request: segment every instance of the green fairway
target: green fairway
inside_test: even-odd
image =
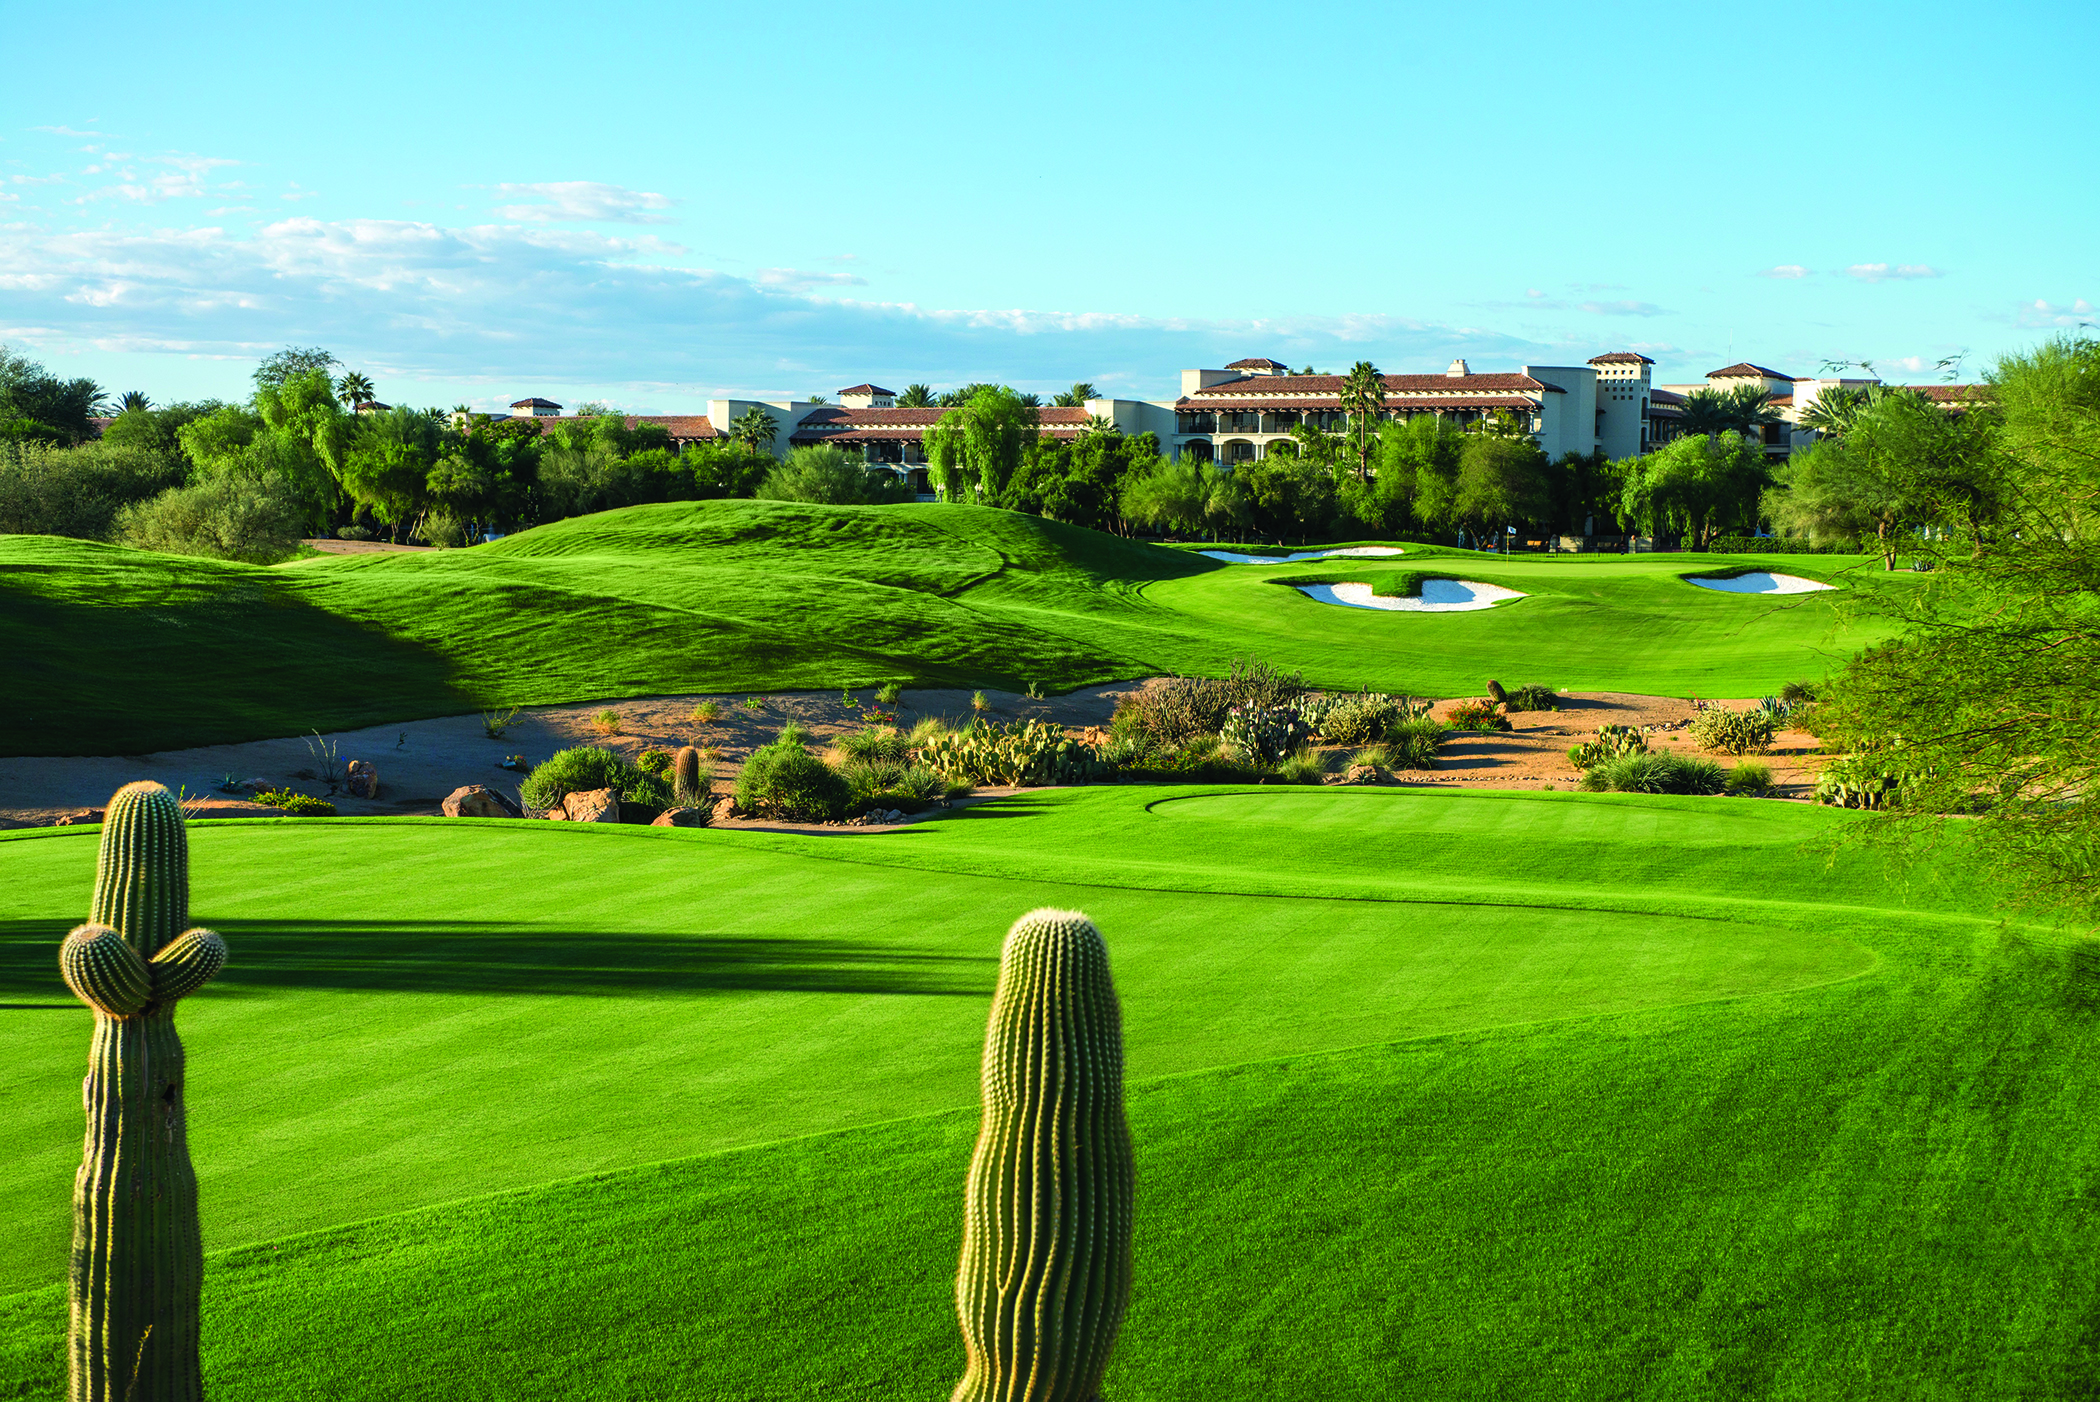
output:
[[[646,506],[569,520],[467,551],[331,557],[264,569],[44,537],[0,537],[0,754],[120,754],[329,730],[513,705],[696,691],[818,689],[905,679],[923,684],[1057,688],[1172,671],[1213,675],[1252,652],[1321,684],[1446,695],[1478,693],[1487,677],[1665,694],[1758,695],[1824,670],[1878,633],[1843,607],[1910,582],[1838,557],[1814,557],[1812,574],[1835,574],[1841,590],[1775,599],[1714,593],[1682,583],[1680,573],[1754,565],[1803,571],[1790,557],[1493,557],[1416,544],[1392,560],[1238,566],[1009,512],[961,506],[830,507],[723,501]],[[1518,589],[1529,597],[1481,613],[1392,615],[1320,604],[1275,579],[1369,579],[1400,570],[1437,570]]]
[[[211,824],[193,831],[195,917],[226,932],[234,962],[182,1012],[207,1243],[206,1375],[215,1397],[938,1397],[960,1366],[950,1297],[985,1009],[1005,924],[1036,903],[1086,908],[1107,933],[1124,1005],[1139,1183],[1137,1298],[1108,1383],[1111,1397],[2056,1397],[2091,1375],[2099,1136],[2091,1078],[2100,990],[2049,936],[1997,927],[1988,895],[1962,879],[1900,887],[1866,854],[1827,862],[1811,845],[1857,815],[1758,801],[1420,790],[1102,789],[1049,791],[892,834],[851,837],[419,820]],[[84,910],[95,850],[91,830],[0,838],[0,1006],[9,1133],[0,1155],[0,1395],[57,1396],[67,1204],[89,1019],[56,980],[54,944]]]

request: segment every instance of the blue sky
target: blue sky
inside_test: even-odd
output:
[[[54,61],[12,65],[0,97],[0,339],[61,371],[170,399],[243,395],[254,359],[283,344],[327,346],[397,403],[496,406],[528,393],[661,412],[701,411],[710,396],[995,379],[1045,391],[1083,377],[1120,396],[1171,396],[1178,368],[1262,354],[1331,370],[1365,357],[1394,372],[1577,362],[1603,350],[1642,349],[1670,382],[1743,358],[1804,375],[1828,359],[1874,359],[1892,379],[1931,379],[1939,357],[1967,351],[1967,367],[2100,316],[2099,6],[1870,4],[1813,8],[1610,5],[1140,4],[1096,12],[1035,6],[369,4],[357,7],[103,5],[90,32],[61,7],[16,7],[9,47]]]

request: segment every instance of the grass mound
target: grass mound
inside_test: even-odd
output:
[[[2066,1185],[2094,1178],[2096,999],[2080,966],[2045,936],[1997,928],[1982,893],[1955,879],[1904,895],[1862,854],[1827,869],[1810,843],[1855,820],[1832,810],[1655,797],[1270,788],[1058,791],[889,835],[839,840],[744,832],[404,820],[203,824],[193,831],[196,914],[226,932],[234,962],[184,1016],[208,1238],[206,1364],[217,1397],[938,1395],[959,1362],[949,1302],[982,1026],[1003,922],[986,912],[1084,904],[1111,939],[1125,1010],[1140,1188],[1136,1301],[1108,1383],[1116,1397],[1432,1396],[2058,1396],[2088,1375],[2097,1219]],[[89,833],[1,838],[0,982],[11,1034],[0,1094],[16,1112],[1,1154],[0,1395],[52,1393],[86,1015],[58,988],[48,949],[78,915],[94,862]]]
[[[1253,570],[1008,511],[918,504],[866,508],[721,500],[644,506],[568,520],[466,551],[314,558],[274,569],[175,557],[48,537],[0,537],[0,754],[117,754],[323,731],[503,706],[699,691],[871,687],[898,677],[938,685],[1060,688],[1167,671],[1216,676],[1251,651],[1324,686],[1450,696],[1471,688],[1481,671],[1550,674],[1569,687],[1710,695],[1762,695],[1874,634],[1843,629],[1829,595],[1770,601],[1685,588],[1677,578],[1697,557],[1498,557],[1410,545],[1405,564],[1352,563],[1348,577],[1404,594],[1441,569],[1527,593],[1524,609],[1408,617],[1402,645],[1391,617],[1323,606]],[[1845,593],[1857,597],[1912,581],[1861,576]]]

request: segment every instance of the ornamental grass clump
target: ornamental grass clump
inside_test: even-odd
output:
[[[841,734],[832,743],[842,757],[857,760],[879,760],[901,764],[910,760],[913,742],[893,726],[871,726],[860,730]]]
[[[1766,710],[1741,712],[1712,707],[1699,712],[1687,729],[1688,736],[1704,750],[1740,755],[1751,752],[1761,753],[1769,749],[1775,732],[1775,716]]]
[[[1701,757],[1681,755],[1669,752],[1635,752],[1611,758],[1586,770],[1579,787],[1585,791],[1655,794],[1710,795],[1722,793],[1726,786],[1726,774],[1716,762]]]
[[[807,732],[792,723],[784,727],[775,741],[753,752],[739,773],[735,788],[736,807],[743,812],[790,821],[817,822],[834,821],[844,816],[852,798],[846,778],[806,747]]]
[[[1447,731],[1442,723],[1425,714],[1404,720],[1389,729],[1380,748],[1384,756],[1384,767],[1393,770],[1430,770],[1436,767],[1438,751]]]
[[[179,803],[163,786],[145,781],[127,785],[113,796],[105,816],[88,922],[73,929],[60,949],[60,968],[68,987],[96,1013],[84,1095],[87,1118],[83,1160],[75,1182],[68,1347],[71,1398],[75,1400],[200,1399],[199,1322],[202,1258],[195,1175],[187,1149],[184,1051],[173,1022],[177,1003],[206,984],[224,964],[227,952],[217,933],[188,924],[189,877],[186,832]]]
[[[1506,691],[1502,703],[1505,712],[1558,712],[1561,708],[1554,688],[1539,684],[1526,684],[1517,688]]]
[[[1131,1288],[1134,1164],[1124,1106],[1120,1013],[1104,940],[1085,914],[1045,908],[1021,916],[1006,936],[982,1060],[983,1117],[966,1184],[963,1241],[955,1289],[967,1364],[950,1402],[1095,1402],[1127,1307]]]
[[[1775,787],[1772,772],[1768,764],[1744,759],[1728,771],[1725,791],[1731,796],[1754,797],[1770,797]]]

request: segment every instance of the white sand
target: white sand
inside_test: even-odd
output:
[[[1702,588],[1725,592],[1759,594],[1798,594],[1829,590],[1836,586],[1795,576],[1765,572],[1752,572],[1726,578],[1688,577],[1686,582]]]
[[[1369,557],[1384,557],[1397,556],[1405,553],[1398,547],[1351,547],[1328,550],[1300,552],[1282,556],[1258,556],[1218,550],[1207,550],[1196,552],[1207,557],[1237,564],[1256,563],[1285,563],[1344,556]]]
[[[1357,608],[1392,611],[1429,612],[1473,611],[1486,609],[1501,601],[1525,597],[1521,592],[1485,583],[1432,578],[1423,583],[1421,595],[1415,597],[1382,597],[1374,594],[1372,585],[1361,583],[1297,586],[1301,592],[1319,602]]]

